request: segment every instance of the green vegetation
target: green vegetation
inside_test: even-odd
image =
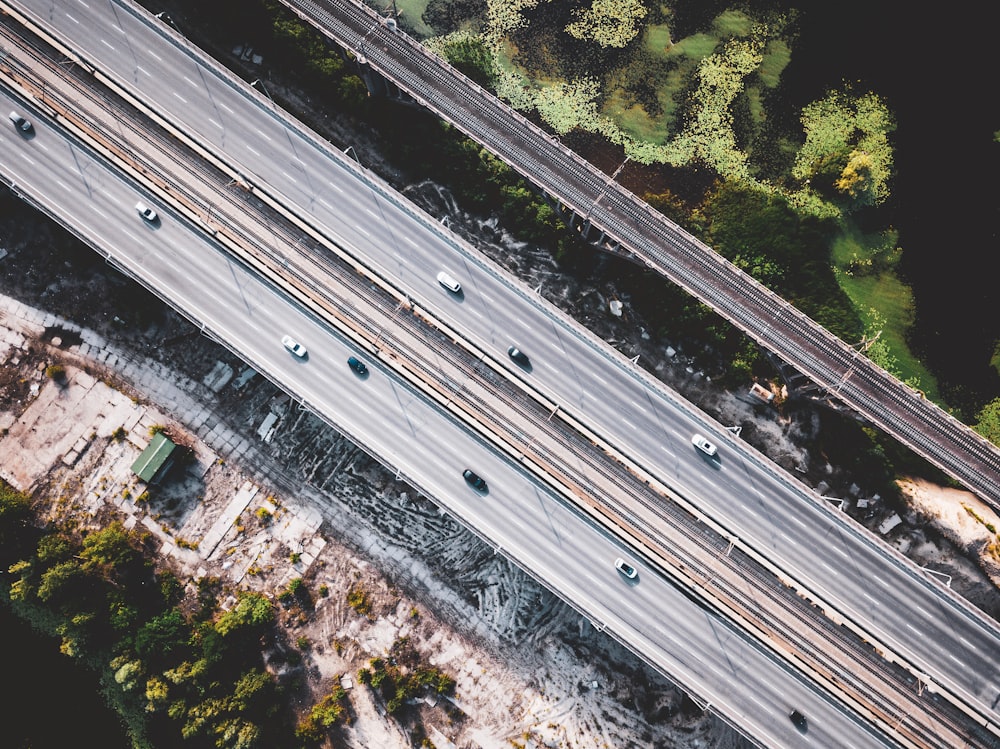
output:
[[[371,596],[361,583],[356,583],[348,590],[347,600],[348,604],[359,614],[366,617],[370,617],[373,609],[373,604]]]
[[[67,528],[34,526],[28,499],[0,482],[0,594],[15,613],[41,631],[59,637],[62,652],[97,672],[106,700],[121,714],[136,748],[185,745],[194,749],[246,749],[314,746],[324,740],[336,705],[344,706],[344,695],[337,693],[315,706],[297,729],[288,697],[264,665],[263,648],[274,649],[280,638],[272,604],[258,593],[240,592],[230,610],[220,611],[217,603],[226,593],[210,580],[199,581],[198,607],[184,600],[184,590],[170,573],[157,573],[146,552],[146,537],[115,523],[100,530],[79,533]],[[298,598],[302,584],[288,586]]]
[[[421,663],[417,652],[408,638],[404,637],[395,641],[387,658],[375,658],[370,661],[368,667],[360,670],[358,674],[359,681],[372,689],[382,698],[389,713],[398,716],[404,712],[408,700],[427,694],[452,695],[456,686],[454,679],[435,667]]]

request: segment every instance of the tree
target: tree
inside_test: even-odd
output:
[[[889,182],[893,166],[893,151],[887,136],[895,130],[895,124],[885,104],[873,92],[858,97],[847,91],[833,91],[821,100],[811,103],[803,109],[801,120],[805,133],[805,141],[797,154],[791,175],[801,181],[809,188],[827,192],[826,197],[842,203],[845,210],[882,204],[889,195]]]
[[[995,444],[1000,446],[1000,398],[997,398],[984,406],[977,415],[977,421],[973,428],[981,435]]]
[[[269,600],[259,593],[243,591],[240,595],[235,606],[229,611],[224,613],[215,624],[215,630],[224,637],[242,629],[255,629],[271,622],[274,617],[273,607]]]
[[[565,29],[570,36],[585,41],[592,41],[605,48],[625,48],[639,33],[641,21],[646,17],[648,10],[639,0],[593,0],[590,8],[576,9],[573,14],[576,20],[567,25]]]

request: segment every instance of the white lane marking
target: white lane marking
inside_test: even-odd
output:
[[[787,515],[791,520],[803,528],[808,528],[807,524],[800,519],[794,515]]]
[[[114,51],[115,51],[115,47],[107,41],[104,38],[100,39],[101,43],[108,47],[110,49]]]
[[[148,77],[152,77],[150,73],[141,66],[136,65],[136,69]]]
[[[915,633],[920,634],[920,631],[915,628],[914,626],[907,622],[905,624],[906,627]]]
[[[474,309],[470,309],[466,312],[470,313],[481,320],[483,319],[483,315]],[[466,310],[462,313],[465,314]]]
[[[282,170],[281,173],[283,175],[294,183],[297,183],[297,180],[286,172]]]
[[[839,575],[839,573],[831,566],[827,563],[825,562],[821,562],[822,565],[835,575]]]
[[[741,506],[745,512],[747,512],[757,517],[759,517],[758,513],[751,508],[746,505],[741,503]]]
[[[19,157],[28,162],[29,164],[34,165],[36,162],[23,152],[19,152]]]
[[[133,234],[129,231],[127,230],[123,230],[123,231],[127,236],[133,240],[138,243],[141,241],[139,237]]]
[[[78,20],[68,13],[65,13],[66,17],[74,23],[79,25],[80,23]]]
[[[362,232],[366,237],[370,237],[371,236],[369,232],[359,225],[355,224],[355,228]]]
[[[877,606],[880,605],[879,601],[875,598],[866,592],[863,592],[863,596],[873,603],[873,604]]]
[[[374,218],[377,219],[379,218],[378,214],[369,208],[366,208],[366,212]]]
[[[329,210],[333,211],[333,206],[332,206],[324,200],[322,198],[318,198],[317,197],[316,202],[320,204]]]
[[[259,135],[269,141],[271,141],[271,138],[264,131],[259,128],[255,128]]]
[[[77,0],[79,4],[87,8],[89,8],[90,7],[88,3],[84,2],[84,0]]]
[[[235,111],[228,106],[223,102],[221,101],[217,104],[231,114]]]
[[[417,248],[420,246],[415,240],[408,236],[404,236],[403,238],[409,243],[413,246]]]
[[[924,617],[929,618],[930,618],[930,614],[923,608],[919,606],[914,606],[915,609],[921,613]]]
[[[850,555],[845,551],[837,546],[832,546],[833,550],[840,555],[845,558],[850,559]]]
[[[192,86],[196,88],[200,88],[200,84],[189,78],[185,75],[183,77],[185,81],[186,81]]]
[[[591,374],[592,378],[593,379],[597,381],[603,385],[607,386],[608,384],[607,380],[600,376],[595,374]]]
[[[619,418],[619,423],[623,423],[631,428],[631,429],[636,430],[636,426],[631,422],[628,420],[623,418]]]
[[[107,214],[104,213],[99,209],[95,207],[92,207],[91,210],[103,218],[107,219],[108,218]]]
[[[343,189],[336,184],[332,182],[327,183],[336,190],[341,193],[345,192],[344,191]]]
[[[147,49],[147,53],[158,61],[162,61],[162,58],[150,49]]]
[[[187,100],[185,99],[179,94],[175,91],[170,92],[183,103],[187,104]]]
[[[630,401],[634,407],[643,413],[647,413],[647,409],[634,400],[629,399],[631,400]]]
[[[961,642],[967,647],[971,650],[977,651],[977,648],[964,637],[959,637],[960,642]]]
[[[57,184],[66,190],[72,192],[72,188],[64,183],[60,180],[56,180]]]
[[[224,129],[222,125],[213,119],[212,118],[208,118],[210,122],[220,129]]]
[[[262,155],[252,147],[248,145],[244,146],[251,152],[257,156],[258,156]]]
[[[967,665],[966,663],[954,655],[950,653],[948,653],[949,658],[950,658],[954,661],[961,666],[963,666]]]

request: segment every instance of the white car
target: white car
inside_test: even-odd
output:
[[[717,447],[706,438],[700,434],[695,434],[692,438],[692,444],[699,450],[710,457],[714,457],[717,453]]]
[[[288,335],[282,337],[281,341],[284,347],[291,353],[300,358],[304,358],[307,353],[306,347]]]
[[[635,579],[637,576],[637,571],[635,567],[631,565],[621,558],[617,558],[615,561],[615,568],[624,576],[628,579]]]
[[[437,274],[437,280],[445,289],[457,295],[461,290],[461,285],[455,278],[445,271],[442,271]]]
[[[143,219],[151,223],[156,223],[158,216],[155,210],[141,201],[139,201],[135,206],[136,210]]]

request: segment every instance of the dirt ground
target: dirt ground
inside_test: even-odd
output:
[[[412,747],[411,726],[402,726],[354,680],[359,669],[407,636],[425,659],[457,680],[455,699],[419,705],[421,728],[437,747],[739,747],[747,744],[738,734],[592,626],[428,501],[397,481],[383,467],[309,415],[292,412],[283,394],[206,338],[184,336],[184,323],[166,312],[150,328],[159,342],[183,336],[185,356],[173,356],[178,368],[159,361],[144,336],[126,346],[42,309],[3,295],[0,300],[0,473],[6,481],[45,500],[47,512],[98,525],[121,516],[129,527],[141,526],[161,541],[161,557],[186,581],[215,576],[233,589],[250,588],[276,599],[294,578],[304,578],[315,601],[314,611],[280,607],[289,639],[304,649],[302,672],[317,699],[338,682],[349,687],[352,721],[340,734],[345,747]],[[147,487],[131,472],[132,465],[157,429],[191,450],[194,459],[176,463],[161,481]],[[364,617],[347,604],[348,591],[358,585],[369,595],[373,611]],[[121,325],[113,311],[101,326],[112,336]],[[271,413],[277,416],[270,433],[258,431]],[[64,370],[53,378],[53,364]]]
[[[338,680],[349,688],[353,720],[341,735],[346,747],[411,747],[411,728],[393,720],[353,678],[371,657],[384,655],[399,637],[409,637],[423,657],[457,679],[456,699],[419,706],[423,730],[437,747],[740,747],[749,743],[546,591],[359,449],[309,415],[295,411],[279,390],[149,297],[136,309],[137,291],[82,253],[74,254],[39,221],[0,227],[0,244],[13,250],[3,262],[6,295],[0,301],[0,472],[11,484],[49,499],[49,511],[105,523],[112,512],[160,538],[163,559],[189,581],[210,575],[238,588],[259,590],[276,599],[297,576],[308,582],[315,611],[281,607],[289,638],[304,648],[303,674],[312,693],[320,697]],[[911,508],[884,537],[982,608],[997,615],[996,529],[1000,521],[971,494],[915,480],[902,483]],[[156,427],[190,449],[194,459],[177,464],[155,486],[142,485],[130,469]],[[808,460],[788,422],[761,414],[740,398],[715,393],[713,407],[739,424],[750,418],[797,462]],[[848,503],[874,531],[896,514],[858,490]],[[708,398],[689,361],[663,362],[663,371]],[[358,585],[370,596],[373,611],[364,617],[347,604],[347,592]],[[63,378],[50,377],[53,364],[65,367]]]

